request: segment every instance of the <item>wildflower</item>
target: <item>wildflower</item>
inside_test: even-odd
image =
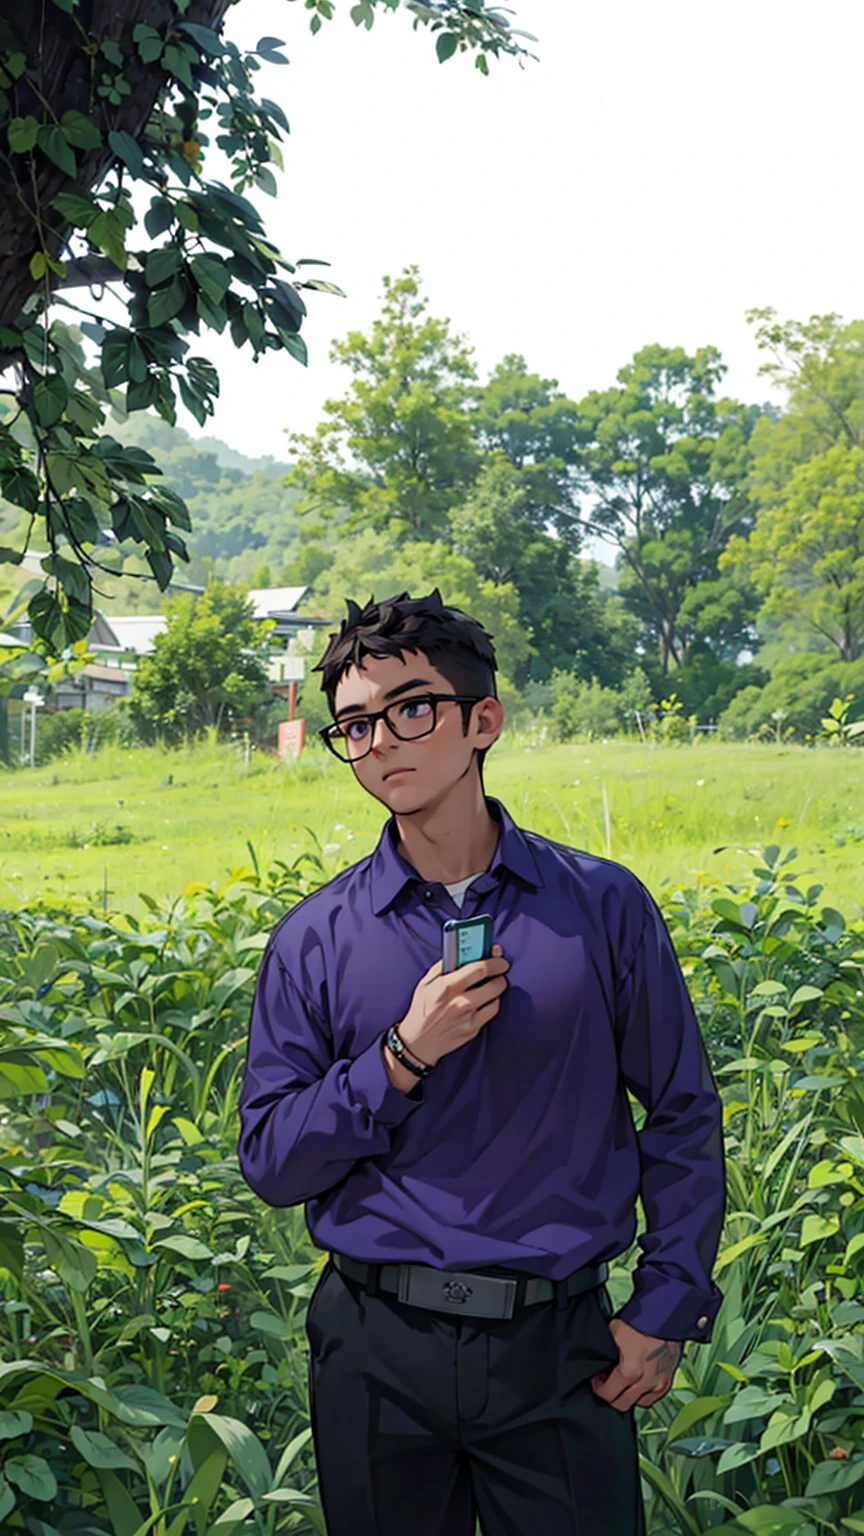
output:
[[[829,1459],[848,1459],[849,1451],[839,1446],[835,1446],[829,1453]]]
[[[703,786],[705,781],[703,780],[705,779],[698,779],[696,782],[697,786]]]
[[[218,1292],[222,1292],[227,1291],[231,1289],[230,1283],[218,1283],[216,1288]]]
[[[779,817],[776,823],[778,828],[783,828],[788,827],[791,823],[790,819],[783,817]]]

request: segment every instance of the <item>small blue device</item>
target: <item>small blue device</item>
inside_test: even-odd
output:
[[[493,937],[493,920],[490,914],[479,914],[472,918],[447,920],[443,926],[443,942],[442,969],[444,973],[450,972],[465,964],[491,957]]]

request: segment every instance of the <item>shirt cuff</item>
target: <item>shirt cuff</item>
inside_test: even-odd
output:
[[[713,1284],[709,1293],[683,1281],[644,1268],[633,1272],[634,1294],[616,1315],[635,1329],[651,1337],[671,1341],[710,1343],[715,1319],[723,1301],[723,1293]]]
[[[352,1061],[348,1075],[353,1096],[365,1104],[371,1114],[381,1123],[394,1126],[401,1124],[425,1101],[425,1085],[418,1079],[419,1092],[414,1088],[409,1095],[404,1094],[390,1082],[383,1052],[386,1032]]]

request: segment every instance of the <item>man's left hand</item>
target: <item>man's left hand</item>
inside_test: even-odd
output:
[[[621,1412],[628,1412],[633,1406],[649,1407],[661,1399],[670,1389],[683,1348],[682,1341],[666,1341],[646,1335],[619,1318],[612,1318],[607,1326],[619,1351],[619,1365],[591,1378],[591,1385],[596,1395]]]

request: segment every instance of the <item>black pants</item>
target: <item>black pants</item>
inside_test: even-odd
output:
[[[622,1413],[594,1395],[589,1378],[618,1363],[618,1353],[607,1324],[612,1311],[605,1285],[585,1292],[559,1308],[554,1299],[518,1309],[510,1319],[453,1318],[409,1305],[386,1293],[373,1296],[335,1269],[329,1258],[307,1309],[310,1405],[320,1496],[330,1536],[474,1536],[478,1515],[483,1536],[645,1536],[634,1411]]]

